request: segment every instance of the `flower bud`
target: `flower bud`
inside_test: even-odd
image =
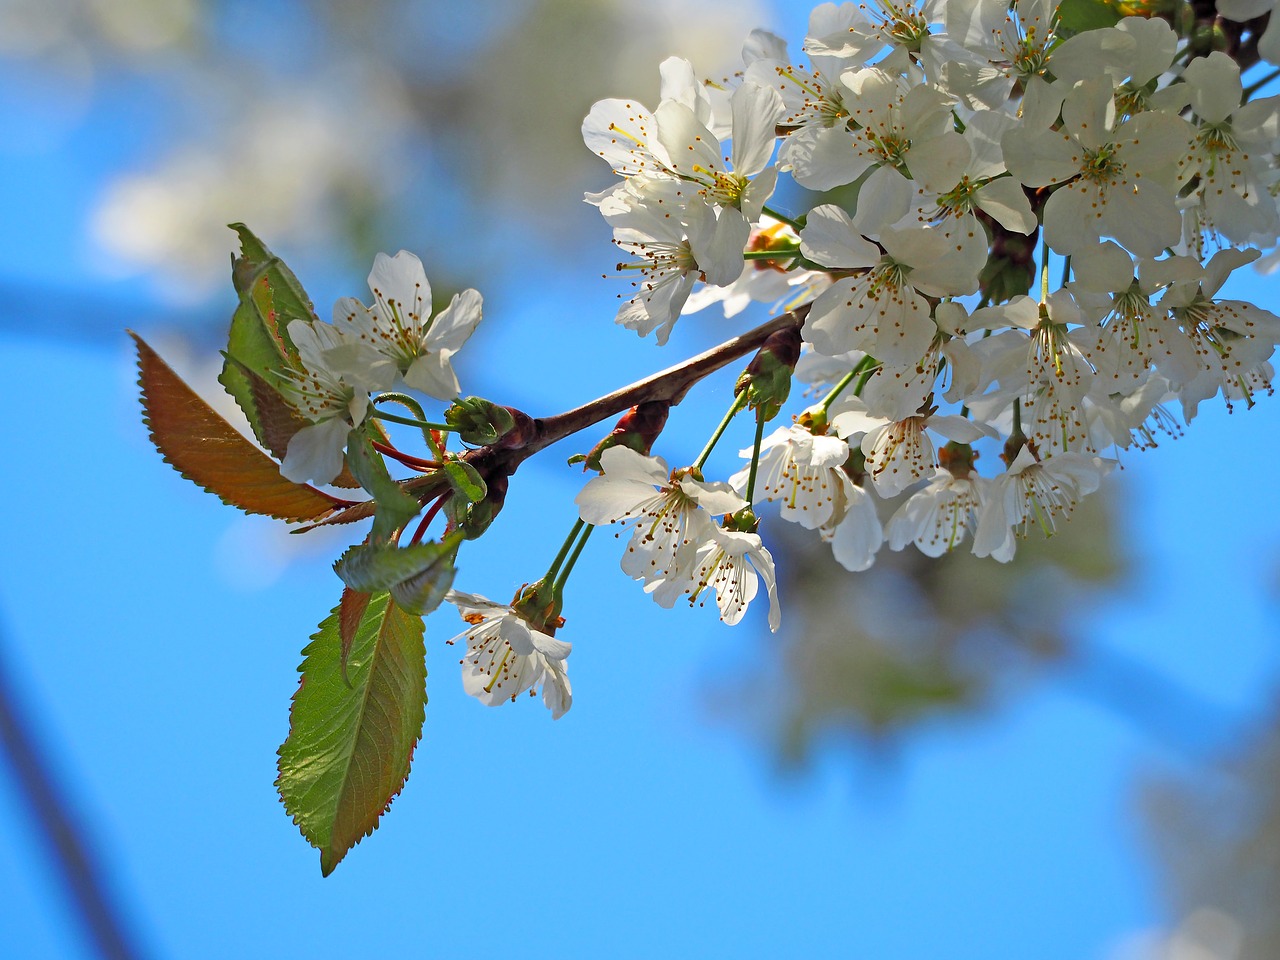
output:
[[[462,441],[474,446],[490,445],[507,434],[516,426],[516,419],[512,410],[479,397],[473,396],[457,400],[445,410],[444,419],[458,434]]]
[[[735,395],[745,394],[749,409],[759,409],[766,422],[777,415],[788,396],[794,369],[800,355],[801,335],[798,327],[792,326],[775,332],[766,339],[735,385]]]
[[[643,455],[648,455],[653,443],[665,425],[670,405],[665,401],[646,401],[633,407],[618,420],[615,428],[584,457],[584,469],[600,470],[600,458],[605,449],[616,446],[625,446]]]

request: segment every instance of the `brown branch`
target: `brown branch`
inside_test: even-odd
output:
[[[702,353],[639,381],[563,413],[531,422],[530,435],[522,436],[514,445],[504,445],[503,441],[466,452],[461,458],[474,467],[487,479],[510,476],[524,460],[563,438],[623,412],[642,402],[655,400],[677,405],[695,384],[720,368],[760,347],[771,334],[789,327],[800,327],[811,306],[804,304]],[[376,506],[372,500],[355,504],[292,532],[301,533],[323,526],[353,522],[373,516]],[[405,490],[424,503],[446,490],[448,485],[439,472],[410,479],[403,484]],[[511,444],[514,433],[504,439]]]
[[[802,324],[810,306],[805,304],[705,352],[602,397],[568,411],[539,421],[539,435],[514,453],[518,454],[517,463],[561,439],[646,401],[664,401],[674,405],[681,401],[692,386],[710,374],[759,347],[772,333]]]

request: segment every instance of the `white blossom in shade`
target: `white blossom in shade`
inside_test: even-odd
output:
[[[842,468],[850,453],[846,442],[834,436],[817,435],[797,424],[790,427],[780,427],[762,441],[755,488],[755,502],[779,502],[781,518],[814,530],[840,521],[847,506],[846,486],[850,481]],[[730,486],[744,492],[751,472],[749,464],[729,479]],[[741,456],[749,459],[754,453],[753,447],[741,450]]]
[[[402,249],[393,258],[379,252],[367,281],[375,301],[368,309],[355,298],[344,298],[335,306],[334,325],[353,339],[369,344],[387,362],[383,365],[388,375],[376,386],[389,389],[397,373],[411,387],[437,399],[448,400],[459,396],[460,387],[450,362],[475,329],[481,318],[482,296],[472,288],[455,295],[449,306],[433,317],[431,288],[419,257]]]
[[[449,643],[466,638],[467,650],[461,662],[464,691],[488,706],[496,706],[540,686],[544,703],[551,711],[553,719],[559,719],[571,707],[572,695],[566,660],[573,646],[533,627],[508,605],[496,603],[481,596],[450,590],[445,599],[454,604],[470,628],[453,638]]]
[[[982,503],[982,478],[971,472],[961,478],[945,468],[937,468],[926,486],[912,494],[893,515],[887,524],[886,538],[892,550],[900,551],[909,543],[914,543],[924,555],[938,557],[952,550],[975,530]]]
[[[1280,214],[1270,190],[1269,158],[1275,153],[1280,136],[1280,97],[1270,97],[1241,105],[1242,89],[1239,67],[1227,54],[1217,51],[1189,63],[1182,74],[1186,83],[1172,88],[1172,92],[1181,92],[1194,111],[1197,123],[1191,149],[1178,159],[1179,183],[1193,190],[1194,204],[1186,208],[1197,233],[1220,236],[1233,243],[1273,243],[1280,228]],[[1199,235],[1193,239],[1192,252],[1199,253]]]
[[[1107,241],[1072,258],[1074,279],[1068,286],[1084,314],[1089,332],[1082,350],[1110,392],[1126,392],[1146,380],[1153,365],[1172,382],[1184,382],[1194,376],[1199,367],[1194,346],[1169,315],[1167,308],[1154,306],[1151,299],[1172,280],[1200,274],[1200,264],[1191,258],[1173,257],[1162,261],[1142,260],[1136,270],[1132,258],[1114,242]]]
[[[1055,532],[1058,518],[1067,518],[1084,496],[1096,491],[1102,479],[1114,466],[1114,462],[1086,454],[1070,452],[1039,460],[1025,444],[1006,471],[992,481],[980,513],[973,543],[973,553],[978,556],[989,556],[1006,563],[1014,556],[1017,536],[1026,536],[1033,524],[1040,526],[1047,536]]]
[[[1175,438],[1182,435],[1182,425],[1164,405],[1175,400],[1177,396],[1166,379],[1158,374],[1151,374],[1144,382],[1127,393],[1104,393],[1103,381],[1099,379],[1085,399],[1084,410],[1091,449],[1101,450],[1111,446],[1121,449],[1135,448],[1141,450],[1158,447],[1159,435]]]
[[[1193,343],[1199,362],[1199,373],[1189,382],[1177,385],[1185,419],[1189,422],[1196,414],[1199,403],[1221,391],[1229,404],[1237,397],[1252,405],[1253,394],[1259,389],[1271,391],[1269,368],[1264,366],[1280,337],[1280,317],[1251,303],[1234,300],[1217,300],[1214,296],[1233,270],[1257,259],[1260,253],[1256,249],[1244,251],[1229,248],[1220,251],[1206,264],[1200,276],[1174,282],[1161,301],[1161,306],[1170,309],[1172,316]]]
[[[972,319],[975,325],[1005,325],[1026,329],[1027,335],[1016,329],[1007,330],[973,346],[984,358],[984,375],[1000,381],[1000,389],[968,402],[975,416],[986,421],[994,418],[997,410],[1017,400],[1021,405],[1023,426],[1042,453],[1081,449],[1088,436],[1084,428],[1083,399],[1093,383],[1094,371],[1082,349],[1080,328],[1069,329],[1069,324],[1079,324],[1083,316],[1066,289],[1055,291],[1043,305],[1022,295],[1001,306],[975,311]]]
[[[843,515],[838,522],[830,523],[819,530],[822,540],[830,544],[834,558],[850,572],[859,572],[870,568],[878,551],[884,540],[884,532],[879,518],[875,496],[851,479],[847,477],[842,491],[846,501]]]
[[[1031,188],[1061,183],[1046,203],[1043,216],[1045,240],[1056,253],[1072,255],[1096,245],[1103,236],[1112,236],[1136,255],[1152,257],[1179,241],[1182,221],[1175,202],[1176,162],[1187,153],[1192,131],[1188,123],[1172,113],[1146,112],[1117,124],[1113,82],[1106,76],[1081,81],[1065,92],[1061,128],[1024,124],[1003,135],[1004,159],[1011,174]]]
[[[300,414],[311,422],[291,436],[281,468],[282,476],[296,483],[332,481],[342,470],[347,437],[352,427],[363,422],[368,410],[371,385],[359,378],[359,370],[369,368],[372,358],[366,345],[347,336],[335,326],[295,319],[288,325],[288,333],[299,353],[300,369],[293,370],[280,386],[282,397]]]
[[[699,548],[694,568],[687,579],[658,581],[645,587],[654,591],[655,599],[664,606],[671,606],[679,595],[688,594],[690,604],[697,604],[707,590],[714,591],[716,604],[722,621],[729,625],[738,623],[757,594],[760,580],[764,581],[769,602],[768,624],[772,632],[780,627],[781,617],[773,558],[757,534],[728,530],[713,524],[711,538]]]
[[[627,447],[617,446],[606,449],[599,460],[603,473],[589,481],[575,498],[582,520],[597,525],[617,523],[631,529],[631,537],[621,563],[624,573],[651,584],[658,580],[679,581],[691,574],[699,547],[710,541],[715,526],[711,516],[734,512],[748,505],[726,482],[702,482],[688,470],[670,472],[662,458],[643,455]]]
[[[838,403],[839,412],[831,418],[831,429],[852,441],[860,436],[860,447],[865,457],[865,469],[877,491],[883,498],[892,498],[914,483],[932,474],[937,464],[936,448],[926,430],[933,430],[950,440],[969,443],[994,434],[989,428],[959,415],[938,415],[936,411],[914,415],[900,420],[889,420],[868,414],[864,403],[856,397]]]
[[[687,222],[665,215],[656,204],[638,203],[632,206],[618,207],[606,217],[614,227],[614,244],[635,258],[630,262],[617,264],[620,272],[633,272],[638,278],[631,283],[637,292],[620,307],[616,317],[617,323],[644,336],[655,331],[658,344],[665,344],[696,282],[705,276],[700,264],[718,256],[713,246],[717,238],[715,214],[705,205],[695,205],[687,210]],[[740,243],[729,249],[737,263],[742,263],[741,247]]]

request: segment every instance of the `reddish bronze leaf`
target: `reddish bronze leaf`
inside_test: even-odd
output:
[[[226,503],[245,511],[291,521],[317,520],[337,510],[353,507],[354,502],[333,497],[310,486],[291,482],[280,474],[278,464],[246,439],[203,400],[137,335],[130,332],[138,348],[142,406],[152,441],[165,459],[181,474]]]
[[[353,590],[345,585],[341,597],[339,610],[340,664],[342,679],[347,686],[352,687],[346,671],[352,644],[362,621],[371,596],[367,593]]]

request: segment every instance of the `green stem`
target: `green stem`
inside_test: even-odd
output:
[[[753,250],[743,251],[743,260],[783,260],[799,258],[802,254],[799,247],[790,247],[786,248]]]
[[[554,582],[554,579],[579,533],[586,524],[582,519],[578,519],[575,523],[544,577],[543,582]]]
[[[586,524],[581,536],[565,564],[564,568],[556,580],[553,587],[553,596],[558,603],[562,601],[564,587],[594,528],[594,525]]]
[[[1064,257],[1062,276],[1060,286],[1065,287],[1070,280],[1071,272],[1071,257],[1069,256]]]
[[[828,412],[831,406],[839,396],[853,381],[858,375],[875,364],[874,358],[868,356],[863,357],[856,366],[840,380],[821,403],[821,407],[824,412]]]
[[[375,418],[397,423],[438,431],[452,431],[453,427],[447,424],[430,422],[423,419],[404,417],[376,410],[371,414]]]
[[[746,391],[739,394],[699,456],[691,467],[696,470],[700,470],[723,434],[731,420],[747,404]]]
[[[770,206],[766,205],[762,209],[763,213],[786,224],[798,232],[805,226],[801,221],[783,214]]]
[[[754,489],[756,480],[765,420],[763,407],[757,407],[757,420],[752,459],[750,465],[747,489],[745,498],[749,507],[754,501]]]
[[[1013,409],[1013,426],[1011,436],[1014,437],[1023,436],[1021,417],[1020,400],[1015,397]]]

